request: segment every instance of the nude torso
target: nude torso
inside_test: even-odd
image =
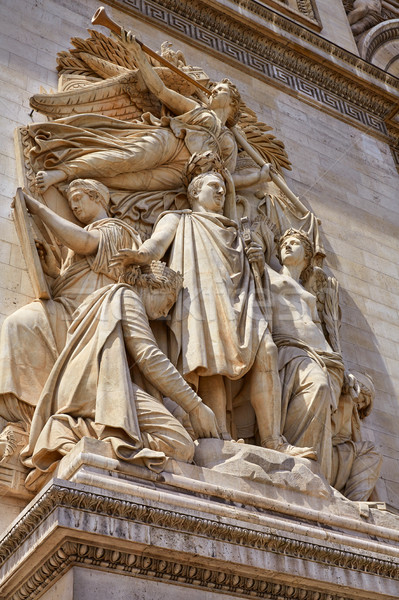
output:
[[[298,338],[312,348],[319,350],[331,352],[331,349],[325,338],[320,325],[316,305],[316,300],[315,296],[304,289],[305,288],[288,275],[283,275],[278,273],[272,269],[268,268],[273,298],[273,334],[278,334],[290,338]]]

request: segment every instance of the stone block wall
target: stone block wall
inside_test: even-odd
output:
[[[238,85],[246,102],[257,114],[259,119],[273,126],[275,134],[285,143],[293,168],[287,179],[292,188],[322,221],[328,269],[340,281],[343,316],[342,333],[344,357],[348,367],[367,372],[373,377],[376,388],[376,402],[373,412],[363,425],[364,437],[375,441],[385,458],[375,497],[399,507],[399,439],[396,433],[399,419],[399,397],[396,386],[399,382],[399,241],[398,174],[388,146],[371,135],[302,100],[253,77],[243,70],[226,65],[221,58],[199,49],[199,45],[175,39],[175,47],[183,50],[188,63],[202,66],[212,79],[228,76]],[[84,37],[92,15],[97,7],[96,0],[38,0],[28,3],[23,0],[3,0],[0,5],[0,121],[1,125],[0,164],[0,311],[2,318],[32,299],[32,290],[11,217],[10,205],[17,183],[13,135],[17,126],[42,119],[37,113],[31,114],[28,99],[42,87],[56,89],[57,81],[55,66],[56,53],[70,47],[70,37]],[[141,39],[156,50],[165,39],[173,40],[173,36],[147,22],[135,20],[134,25]],[[346,23],[341,20],[341,38],[333,40],[351,50],[351,40]],[[321,19],[331,18],[331,0],[318,1]],[[133,21],[127,14],[113,9],[114,18],[127,27]]]

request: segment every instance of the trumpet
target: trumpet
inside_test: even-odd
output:
[[[157,61],[177,74],[209,96],[211,95],[211,91],[198,82],[174,65],[159,55],[136,38],[136,41],[145,53]],[[121,26],[110,18],[106,11],[102,6],[97,9],[90,22],[94,25],[98,25],[106,27],[120,37],[121,35]]]

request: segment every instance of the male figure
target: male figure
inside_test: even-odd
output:
[[[226,187],[223,177],[218,172],[208,172],[195,177],[188,187],[187,194],[191,210],[164,213],[155,226],[152,236],[137,250],[123,250],[116,258],[116,264],[147,264],[162,257],[169,249],[169,266],[183,272],[185,286],[171,315],[170,327],[172,334],[170,356],[186,380],[193,385],[208,406],[214,410],[224,437],[230,439],[226,417],[226,380],[240,380],[245,377],[249,397],[255,411],[262,446],[296,455],[314,457],[314,450],[290,446],[280,434],[280,399],[281,391],[277,368],[277,352],[268,327],[268,323],[259,305],[250,261],[257,260],[256,249],[252,243],[246,249],[235,221],[227,216],[234,213],[235,199],[230,182],[226,198]],[[264,261],[263,255],[258,263],[263,273]]]
[[[341,355],[333,351],[325,338],[317,311],[315,296],[306,290],[300,282],[305,280],[311,269],[313,247],[307,235],[297,230],[290,229],[281,238],[279,243],[280,261],[283,266],[279,273],[268,267],[272,296],[273,320],[273,338],[278,349],[278,365],[282,388],[282,432],[289,442],[298,446],[307,445],[316,448],[321,470],[328,480],[331,476],[332,435],[331,426],[331,414],[337,407],[343,380],[344,368]]]
[[[375,394],[374,386],[370,377],[362,373],[354,372],[350,374],[348,383],[344,387],[343,392],[340,397],[337,411],[333,415],[333,452],[331,485],[352,501],[368,501],[378,479],[382,462],[382,456],[376,449],[374,444],[368,440],[361,440],[360,420],[366,417],[371,411]]]

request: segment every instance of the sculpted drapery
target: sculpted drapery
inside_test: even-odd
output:
[[[182,186],[182,171],[190,156],[196,152],[211,150],[220,155],[229,169],[234,172],[237,152],[237,146],[233,135],[213,111],[205,107],[198,107],[177,117],[165,117],[158,119],[149,113],[145,114],[140,122],[127,122],[98,115],[73,116],[50,123],[29,125],[28,130],[34,144],[30,152],[30,160],[34,171],[57,169],[64,171],[67,180],[79,177],[95,178],[116,189],[136,191],[174,189]]]
[[[72,314],[88,295],[104,286],[117,281],[119,275],[117,271],[109,266],[109,260],[119,249],[138,246],[140,239],[136,232],[122,221],[115,219],[106,219],[87,226],[87,231],[96,230],[100,232],[99,250],[95,256],[81,256],[70,250],[59,275],[52,284],[52,299],[47,301],[38,300],[18,310],[5,320],[1,333],[0,356],[0,416],[11,421],[22,419],[26,423],[30,421],[33,412],[25,406],[36,406],[41,393],[56,360],[65,345],[67,331],[72,321]],[[11,418],[10,411],[18,411],[17,401],[21,401],[20,418]],[[22,417],[27,411],[27,419]]]
[[[225,417],[233,405],[243,410],[251,403],[257,426],[247,437],[267,448],[318,460],[324,477],[331,478],[333,456],[331,418],[338,405],[344,374],[342,356],[329,345],[317,316],[315,297],[302,286],[301,272],[316,255],[320,263],[324,254],[316,217],[301,204],[268,184],[269,164],[236,171],[238,147],[231,127],[239,121],[242,104],[237,88],[226,79],[213,87],[208,101],[196,94],[186,95],[167,86],[150,65],[131,34],[121,35],[138,73],[131,72],[129,81],[144,84],[162,109],[153,113],[139,111],[140,118],[125,120],[112,117],[112,107],[107,106],[104,114],[74,114],[45,123],[33,123],[26,128],[29,164],[42,198],[80,177],[94,178],[113,189],[113,213],[126,220],[103,218],[85,222],[85,231],[99,233],[99,244],[95,251],[81,254],[71,249],[52,287],[52,300],[34,302],[8,319],[2,332],[4,368],[0,368],[0,417],[31,427],[29,445],[23,453],[24,464],[37,471],[35,475],[52,471],[60,459],[85,435],[109,442],[118,459],[138,462],[158,471],[164,468],[166,456],[191,462],[195,450],[190,435],[162,404],[167,396],[189,415],[195,436],[209,437],[218,435],[213,408],[224,440],[240,428]],[[145,260],[129,263],[144,266],[163,257],[173,271],[182,273],[185,283],[167,320],[167,356],[162,353],[148,323],[149,305],[136,285],[118,282],[123,250],[145,253]],[[312,247],[309,236],[298,252],[285,246],[281,274],[269,266],[274,233],[292,225],[306,229],[313,241],[312,256],[306,256],[306,243]],[[286,156],[249,108],[242,125],[269,163],[283,167]],[[249,229],[259,237],[260,222],[270,229],[260,245],[242,235],[236,213],[235,189],[250,189],[244,204],[252,202]],[[195,202],[188,191],[199,172],[188,174],[187,165],[201,152],[215,153],[221,166],[203,170]],[[273,303],[265,312],[261,295]],[[150,237],[142,245],[138,230]],[[40,348],[40,352],[30,353],[25,348]],[[272,307],[273,339],[269,316]],[[97,82],[93,95],[102,88]],[[156,217],[165,208],[152,229]]]
[[[268,324],[263,317],[256,300],[255,287],[249,263],[246,258],[242,239],[234,222],[222,215],[207,213],[198,213],[188,210],[163,215],[157,223],[150,241],[143,244],[154,248],[153,257],[158,259],[165,255],[169,241],[173,239],[168,266],[183,273],[184,287],[172,312],[169,327],[173,333],[171,360],[179,365],[186,379],[198,387],[198,377],[218,374],[236,380],[250,370],[260,343]]]

